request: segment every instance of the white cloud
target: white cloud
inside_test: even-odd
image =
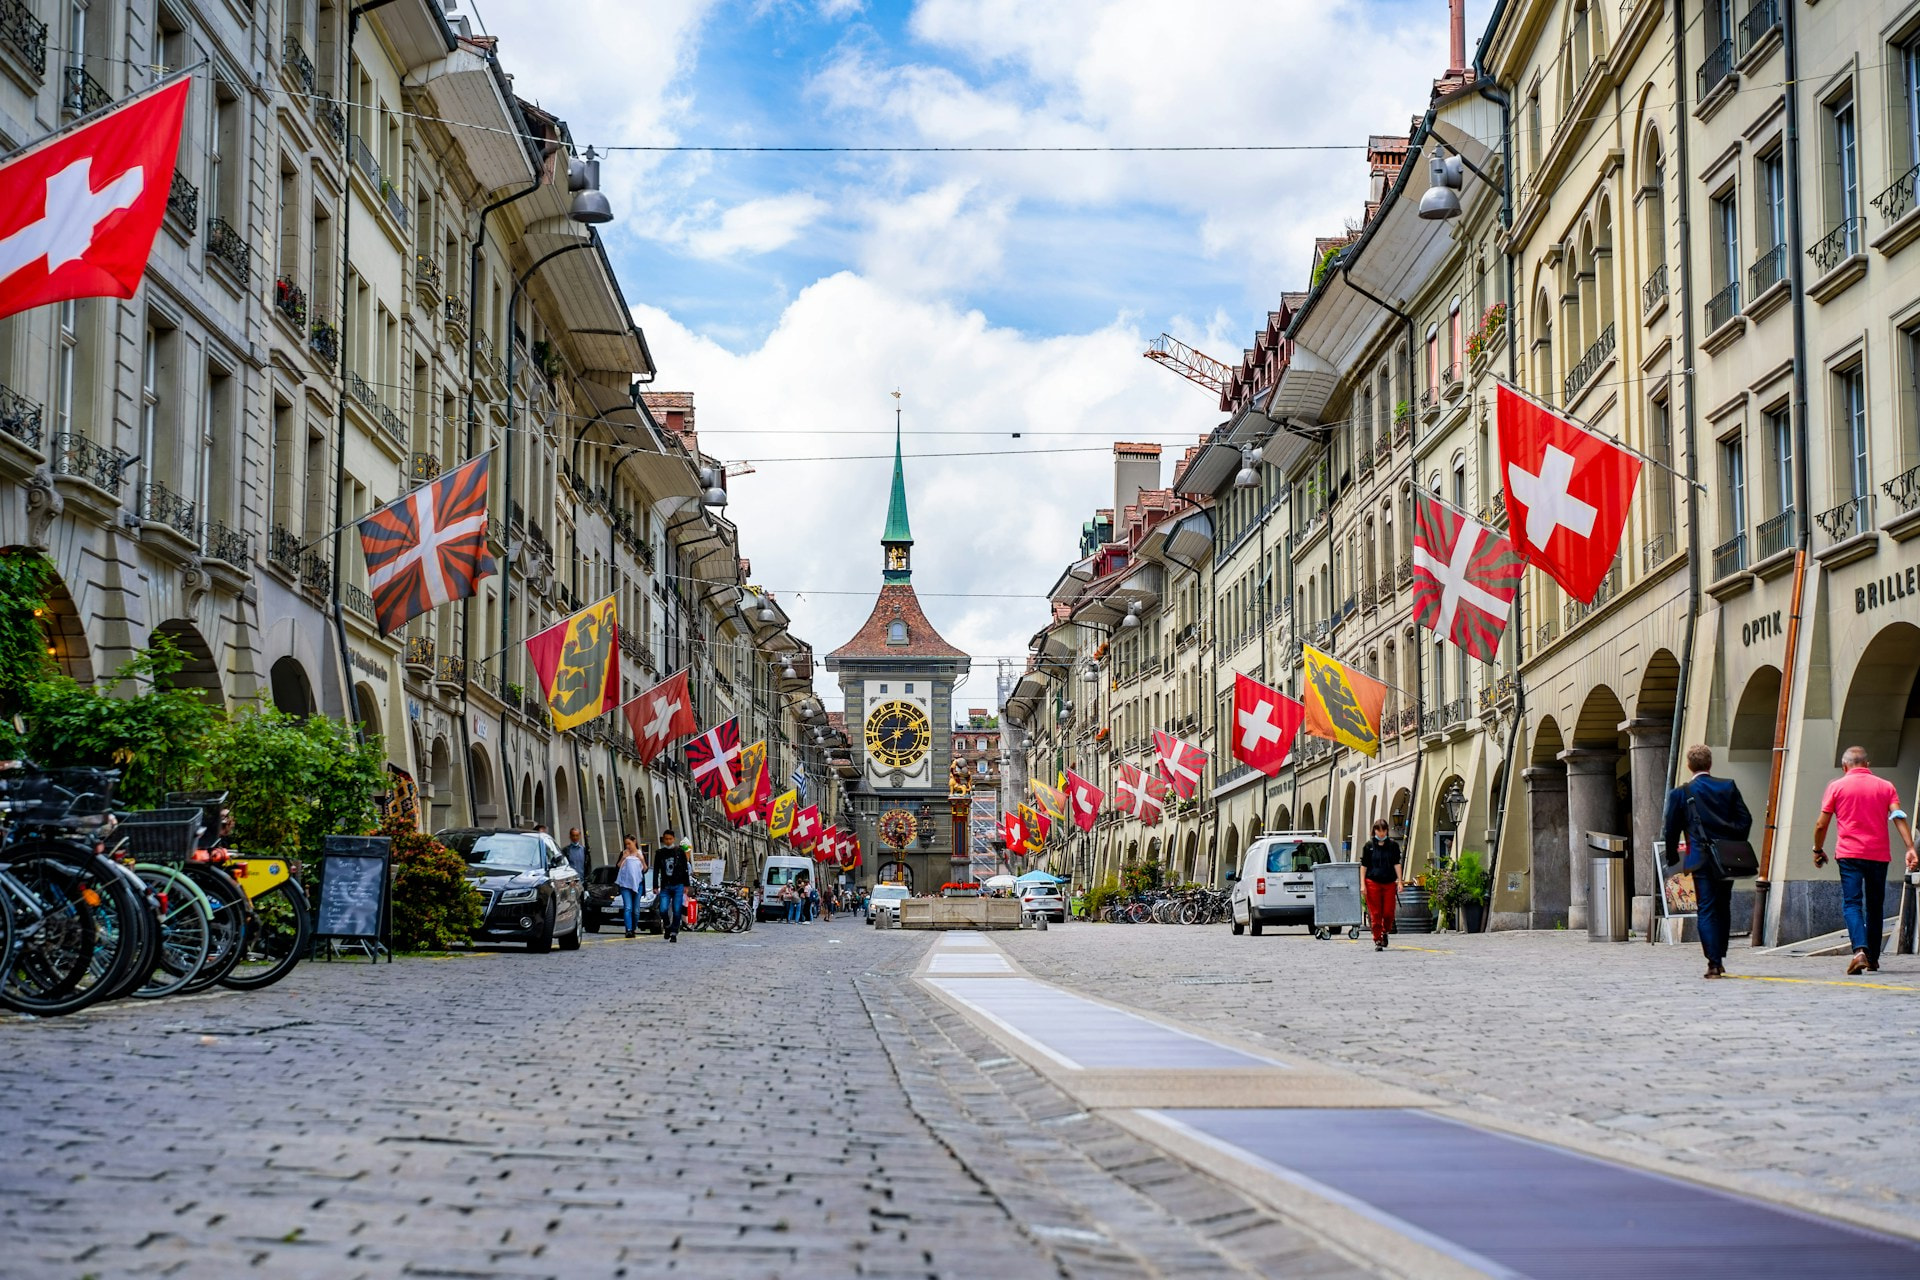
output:
[[[866,237],[860,261],[864,274],[891,287],[913,292],[932,293],[979,283],[995,274],[1000,263],[1003,234],[1011,212],[1011,200],[982,201],[971,184],[950,183],[902,198],[875,198],[868,205],[870,235]]]
[[[808,193],[795,192],[743,202],[726,210],[713,225],[686,233],[685,242],[693,253],[703,258],[720,259],[743,254],[766,254],[794,242],[809,226],[830,211],[828,203]]]
[[[865,10],[864,0],[820,0],[819,11],[822,17],[831,20],[840,20]]]

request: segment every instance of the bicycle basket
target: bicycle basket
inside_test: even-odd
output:
[[[201,810],[192,806],[132,812],[122,816],[116,833],[125,839],[122,848],[140,860],[161,863],[183,863],[191,859],[201,827]]]
[[[171,807],[197,806],[200,811],[202,826],[207,832],[218,832],[221,810],[228,805],[230,792],[226,790],[213,791],[183,791],[167,793],[166,804]]]
[[[44,770],[29,767],[0,771],[0,801],[15,827],[61,825],[98,826],[111,812],[112,793],[119,778],[118,770],[78,767]]]

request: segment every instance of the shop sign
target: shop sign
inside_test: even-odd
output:
[[[1885,575],[1855,589],[1855,610],[1857,614],[1920,594],[1920,567],[1909,566],[1904,570]]]
[[[1783,635],[1782,610],[1774,610],[1742,624],[1741,633],[1743,647],[1749,647],[1757,641],[1772,639]]]
[[[386,668],[364,656],[356,650],[349,650],[349,658],[351,666],[363,674],[375,679],[385,680],[388,674]]]

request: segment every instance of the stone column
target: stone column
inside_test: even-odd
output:
[[[1659,891],[1660,872],[1653,855],[1654,843],[1660,839],[1665,802],[1668,759],[1671,745],[1671,721],[1644,717],[1624,722],[1618,729],[1629,736],[1629,760],[1631,787],[1631,843],[1633,919],[1637,922],[1647,919]]]
[[[1568,823],[1566,770],[1560,765],[1528,767],[1521,775],[1526,785],[1527,812],[1531,845],[1529,927],[1548,930],[1567,920],[1568,905],[1567,862],[1565,856]]]
[[[1568,819],[1567,837],[1569,898],[1568,929],[1584,929],[1588,923],[1589,857],[1586,834],[1590,831],[1616,833],[1615,771],[1620,752],[1613,749],[1574,748],[1562,752],[1558,758],[1567,765],[1567,797]]]

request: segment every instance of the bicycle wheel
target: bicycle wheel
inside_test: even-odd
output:
[[[144,983],[159,963],[161,940],[159,897],[150,886],[128,866],[116,860],[108,859],[114,875],[126,890],[132,904],[122,926],[128,934],[128,945],[124,954],[117,959],[117,972],[102,975],[102,980],[111,983],[106,999],[122,999]]]
[[[38,1016],[71,1014],[111,995],[122,981],[140,941],[141,904],[111,862],[77,846],[48,841],[8,849],[3,874],[19,918],[18,938],[0,990],[0,1001],[13,1009]]]
[[[127,993],[135,999],[153,999],[176,993],[196,976],[210,953],[212,942],[212,906],[204,893],[184,873],[165,865],[141,863],[135,865],[135,872],[160,895],[159,935],[159,958],[142,983]]]
[[[181,994],[189,994],[208,989],[230,973],[241,959],[253,913],[245,894],[230,875],[206,863],[189,863],[184,869],[208,898],[212,908],[212,941],[208,958],[197,975],[181,988]]]
[[[253,926],[248,929],[237,964],[218,980],[221,985],[238,990],[253,990],[267,987],[283,978],[307,953],[311,940],[311,915],[305,895],[296,881],[284,880],[252,901]]]

